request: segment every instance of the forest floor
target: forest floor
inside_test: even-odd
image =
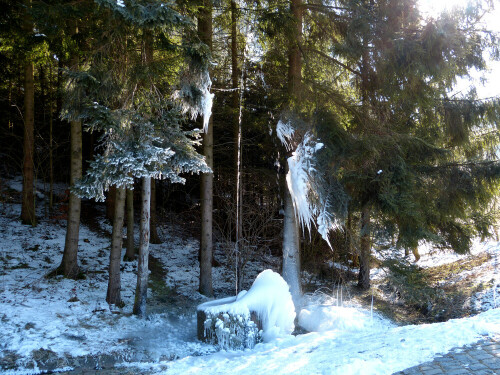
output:
[[[122,263],[121,276],[124,307],[110,309],[105,302],[111,226],[104,218],[104,208],[84,203],[80,236],[79,257],[85,279],[74,281],[60,277],[46,278],[47,274],[59,265],[64,247],[65,228],[64,211],[48,215],[46,191],[40,185],[37,195],[38,226],[33,228],[20,224],[20,179],[0,180],[0,373],[39,373],[49,371],[81,371],[114,368],[120,373],[173,373],[291,373],[390,374],[423,363],[458,346],[467,345],[500,333],[500,309],[496,309],[500,282],[497,259],[500,246],[496,241],[477,241],[469,255],[444,254],[424,245],[420,247],[421,259],[417,262],[393,262],[394,257],[404,258],[393,249],[375,250],[373,286],[368,292],[358,292],[351,277],[357,271],[332,262],[331,269],[343,272],[344,285],[338,286],[333,278],[320,278],[304,272],[304,280],[311,292],[305,295],[299,321],[310,333],[281,338],[271,342],[259,344],[252,350],[227,352],[196,340],[196,305],[209,300],[197,292],[198,242],[173,214],[166,215],[159,231],[163,244],[151,246],[151,270],[147,320],[141,320],[131,314],[134,298],[137,262]],[[230,267],[224,264],[225,252],[216,246],[215,258],[222,264],[213,269],[215,298],[234,295],[234,277]],[[280,260],[270,254],[263,254],[258,261],[249,262],[243,287],[248,289],[258,273],[269,268],[279,272]],[[57,186],[60,197],[64,196],[64,186]]]

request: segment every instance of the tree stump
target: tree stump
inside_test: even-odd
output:
[[[251,288],[247,291],[242,291],[235,297],[230,297],[201,304],[197,307],[198,329],[198,339],[216,345],[223,349],[230,349],[234,350],[252,348],[259,342],[263,341],[268,342],[278,337],[282,337],[291,334],[295,328],[294,321],[296,317],[295,308],[287,282],[277,273],[269,269],[261,272],[254,281]]]
[[[262,323],[255,312],[245,313],[235,313],[231,308],[231,304],[236,301],[236,297],[230,297],[224,299],[208,302],[198,306],[197,315],[197,334],[199,340],[218,346],[222,349],[227,350],[239,350],[248,348],[252,348],[258,343],[262,341]],[[213,308],[220,305],[225,305],[228,311],[221,311],[213,312]]]

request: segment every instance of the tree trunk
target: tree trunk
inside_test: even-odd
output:
[[[149,257],[150,225],[151,189],[151,178],[143,177],[142,198],[141,219],[140,224],[140,242],[136,292],[133,313],[141,317],[146,317],[146,312],[147,291],[148,283],[148,261]]]
[[[365,206],[362,210],[361,217],[361,231],[359,259],[360,264],[358,278],[358,286],[363,289],[368,289],[370,286],[370,255],[371,251],[370,228],[370,210],[369,206]]]
[[[34,100],[34,69],[32,61],[26,61],[24,68],[24,116],[23,161],[23,183],[22,200],[21,219],[24,224],[35,226],[36,224],[34,190]],[[33,25],[30,16],[26,10],[23,27],[25,32],[29,35],[33,32]],[[31,0],[26,1],[28,9],[31,8]]]
[[[133,261],[135,258],[134,230],[134,190],[129,188],[126,192],[126,206],[127,228],[127,240],[126,253],[123,261]]]
[[[283,277],[289,285],[293,300],[297,310],[300,305],[301,291],[300,268],[300,245],[299,228],[293,205],[292,198],[286,184],[284,208],[285,213],[283,239]],[[291,97],[297,99],[300,97],[301,91],[300,87],[301,83],[301,58],[299,46],[302,34],[302,15],[301,0],[291,0],[290,7],[292,13],[295,19],[294,37],[291,43],[289,52],[288,89]],[[286,169],[288,173],[288,163]]]
[[[114,221],[114,213],[116,205],[115,198],[116,200],[116,187],[111,185],[107,193],[106,200],[106,216],[110,221]]]
[[[294,304],[298,308],[300,304],[300,299],[302,295],[300,277],[300,246],[299,227],[298,227],[293,205],[292,198],[287,188],[285,189],[284,216],[283,251],[283,268],[282,272],[284,280],[288,283]]]
[[[291,43],[289,48],[288,90],[290,95],[297,100],[299,100],[301,95],[301,77],[302,61],[301,57],[300,46],[302,39],[302,21],[303,19],[302,0],[290,0],[290,8],[295,22],[294,27],[294,38],[291,39]]]
[[[240,85],[239,78],[238,60],[237,39],[237,11],[236,2],[233,0],[231,2],[231,70],[232,74],[231,77],[233,90],[231,99],[233,110],[234,148],[234,155],[236,170],[235,176],[236,180],[234,196],[234,200],[239,202],[237,215],[237,219],[235,224],[236,241],[238,241],[242,233],[242,199],[241,157],[242,153],[241,144],[241,120],[240,116],[241,108],[240,97],[243,92],[236,89],[242,90],[244,85]]]
[[[115,208],[113,224],[109,269],[109,277],[106,301],[109,303],[120,307],[122,304],[120,292],[121,288],[120,270],[120,266],[122,246],[122,232],[124,215],[125,197],[125,188],[116,188],[115,204]]]
[[[65,246],[61,265],[63,269],[64,276],[73,279],[77,278],[79,271],[77,258],[81,209],[81,199],[73,193],[70,192],[69,201],[68,216]],[[77,180],[82,177],[82,126],[81,121],[76,121],[72,120],[70,124],[70,185],[73,186]],[[71,69],[78,70],[78,57],[73,57],[71,65]],[[75,34],[79,30],[75,28]]]
[[[199,290],[201,294],[208,296],[213,296],[212,275],[212,235],[213,187],[213,173],[204,173],[201,177],[201,228],[200,251],[200,279]],[[212,5],[211,0],[203,0],[203,7],[200,11],[198,18],[198,30],[201,40],[208,45],[211,50],[212,46]],[[213,122],[210,118],[207,131],[203,136],[203,152],[208,166],[213,170]]]
[[[156,204],[156,185],[155,181],[152,177],[151,180],[151,209],[150,218],[151,216],[150,225],[150,243],[155,244],[161,244],[162,242],[157,232],[157,228],[156,223],[157,225]]]
[[[53,186],[54,182],[53,163],[53,106],[52,83],[52,62],[49,65],[49,124],[49,182],[50,186],[49,189],[49,211],[52,212],[53,208]]]

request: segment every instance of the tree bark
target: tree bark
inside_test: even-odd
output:
[[[121,290],[120,265],[122,246],[122,232],[124,215],[125,197],[125,188],[116,188],[115,206],[112,235],[112,240],[110,256],[108,285],[106,301],[110,304],[118,306],[122,305],[120,290]]]
[[[299,100],[301,95],[301,77],[302,61],[300,49],[300,45],[302,41],[302,29],[303,17],[302,0],[290,0],[290,7],[294,20],[294,35],[290,42],[288,76],[288,90],[290,95],[297,100]]]
[[[50,184],[49,191],[49,211],[52,212],[53,208],[53,186],[54,182],[53,161],[53,105],[52,82],[52,63],[49,63],[49,186]]]
[[[200,251],[200,277],[199,290],[201,294],[208,296],[213,296],[212,273],[212,235],[213,187],[213,173],[204,173],[201,177],[201,228]],[[201,40],[209,46],[210,50],[212,49],[212,5],[211,0],[203,0],[203,7],[200,11],[198,18],[198,30]],[[210,118],[207,131],[203,136],[203,152],[208,166],[213,170],[213,122]]]
[[[240,88],[238,62],[237,37],[237,11],[236,2],[232,0],[231,5],[231,76],[233,92],[232,93],[231,99],[233,110],[234,148],[234,155],[236,171],[235,175],[236,179],[234,197],[234,201],[238,200],[239,204],[237,208],[238,212],[236,223],[235,233],[240,234],[235,237],[237,242],[242,233],[242,188],[241,165],[241,158],[242,152],[241,145],[240,112],[240,96],[241,92],[238,89],[242,90],[242,84]]]
[[[123,261],[133,261],[135,258],[134,230],[134,190],[129,188],[126,192],[126,206],[127,228],[127,238],[126,253]]]
[[[110,221],[114,221],[114,213],[116,204],[115,199],[116,201],[116,187],[111,185],[107,193],[106,200],[106,216]]]
[[[77,278],[79,271],[77,256],[78,250],[79,231],[81,210],[81,199],[75,194],[70,192],[69,199],[68,218],[64,252],[61,265],[63,269],[64,276],[73,279]],[[72,120],[70,124],[70,185],[73,186],[77,180],[82,177],[82,126],[81,121]],[[78,69],[78,56],[72,58],[71,69]],[[75,26],[75,34],[79,32]]]
[[[145,177],[143,179],[142,194],[142,202],[140,228],[140,242],[138,266],[137,283],[133,313],[141,317],[146,317],[146,311],[147,291],[148,283],[148,268],[150,233],[150,223],[151,191],[151,178]]]
[[[151,209],[150,218],[151,216],[150,225],[150,243],[155,244],[161,244],[162,242],[157,232],[157,225],[156,204],[157,206],[156,199],[156,185],[155,181],[152,177],[151,180]]]
[[[296,215],[295,214],[292,199],[287,184],[285,184],[284,214],[283,251],[283,277],[290,287],[293,300],[297,311],[300,305],[301,291],[300,268],[300,233]],[[299,46],[302,34],[302,15],[301,0],[291,0],[290,4],[290,8],[295,21],[294,34],[289,49],[288,91],[291,97],[297,99],[300,97],[301,91],[300,87],[301,83],[301,58]],[[288,162],[285,168],[288,174]]]
[[[64,252],[61,264],[65,277],[76,279],[79,271],[77,258],[78,250],[79,232],[81,209],[81,199],[71,192],[69,198],[68,218]],[[70,169],[70,184],[73,185],[76,181],[82,177],[82,126],[80,121],[70,121],[71,162]]]
[[[302,295],[300,277],[300,246],[299,227],[298,227],[293,205],[292,198],[287,187],[285,190],[284,215],[283,253],[283,268],[282,272],[284,280],[288,283],[294,304],[298,308],[300,304],[300,299]]]
[[[371,255],[370,222],[370,210],[369,206],[365,206],[362,210],[361,217],[361,231],[359,259],[360,264],[358,278],[358,286],[363,289],[367,289],[370,288],[370,259]]]
[[[34,69],[33,62],[27,61],[24,66],[24,127],[23,150],[23,183],[22,200],[21,219],[24,224],[35,226],[36,224],[34,189],[34,97]],[[33,33],[33,24],[27,10],[23,22],[23,29],[28,34]],[[31,0],[26,1],[28,9],[31,8]]]

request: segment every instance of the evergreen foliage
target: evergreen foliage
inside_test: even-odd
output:
[[[92,158],[85,177],[73,188],[79,195],[103,200],[109,186],[132,188],[135,178],[164,178],[174,182],[189,182],[183,193],[196,202],[198,181],[187,174],[210,171],[199,151],[201,133],[206,129],[214,100],[214,174],[216,219],[223,221],[232,215],[220,211],[222,197],[234,196],[234,120],[239,112],[234,96],[242,98],[243,201],[278,212],[283,195],[276,181],[276,168],[282,176],[289,159],[300,169],[305,200],[294,205],[308,207],[301,219],[306,226],[316,226],[328,243],[328,229],[342,227],[358,254],[362,236],[380,237],[397,238],[397,245],[411,250],[421,241],[431,241],[437,247],[467,252],[473,238],[490,236],[497,219],[500,98],[479,98],[474,87],[458,93],[455,86],[473,71],[485,71],[490,59],[499,59],[498,35],[487,30],[482,18],[492,1],[479,1],[427,19],[419,13],[417,0],[315,0],[302,4],[302,33],[297,37],[297,19],[288,2],[269,0],[255,3],[222,1],[213,5],[213,48],[201,42],[194,20],[205,9],[200,2],[166,2],[153,0],[33,1],[29,11],[23,2],[0,2],[5,10],[0,16],[0,104],[3,172],[20,169],[23,116],[22,68],[28,60],[34,62],[35,122],[35,169],[39,178],[47,176],[46,150],[54,151],[58,180],[66,179],[68,121],[81,120],[88,133],[84,135],[84,155]],[[290,50],[299,51],[301,70],[293,72],[301,85],[290,84]],[[237,16],[236,53],[231,49],[228,36],[233,26],[233,10]],[[281,136],[287,146],[280,147],[275,131],[278,121],[291,127]],[[24,31],[23,16],[31,16],[34,30]],[[235,76],[244,78],[244,91],[235,86]],[[243,73],[240,69],[245,45],[249,46]],[[70,57],[78,56],[79,68],[73,66]],[[274,229],[265,235],[278,238],[280,233]],[[203,115],[204,123],[194,121],[198,115]]]
[[[174,82],[164,81],[164,66],[155,61],[145,65],[144,59],[147,38],[152,38],[154,34],[158,35],[156,49],[169,64],[183,65],[183,55],[205,67],[203,51],[204,46],[195,40],[193,44],[181,43],[171,28],[189,33],[192,23],[166,4],[151,2],[128,2],[124,5],[113,1],[97,1],[96,22],[100,22],[100,14],[104,14],[103,22],[107,22],[111,28],[96,43],[81,71],[68,71],[67,98],[62,118],[82,120],[87,130],[101,134],[99,140],[100,154],[92,161],[85,177],[74,186],[74,191],[81,196],[104,200],[104,192],[111,186],[133,188],[134,178],[152,177],[169,179],[173,182],[185,182],[179,174],[205,172],[209,170],[202,157],[194,149],[199,143],[199,130],[183,130],[183,120],[179,104],[171,99]],[[198,85],[206,82],[195,82],[190,85],[200,92]],[[192,111],[200,111],[197,103],[191,103]],[[167,69],[174,72],[180,68],[171,66]],[[132,38],[135,33],[141,34],[142,38]],[[201,67],[198,74],[204,74]]]

